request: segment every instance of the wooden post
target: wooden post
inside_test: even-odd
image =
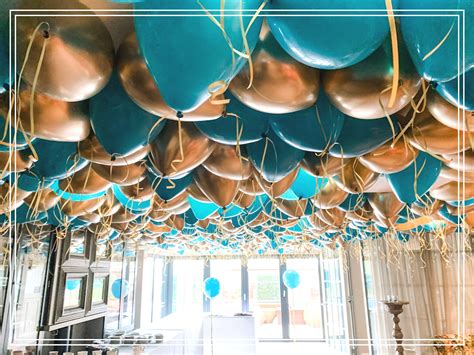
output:
[[[403,334],[401,329],[399,325],[400,320],[398,316],[403,312],[403,306],[410,303],[406,301],[382,301],[389,313],[393,315],[392,319],[394,324],[393,329],[392,336],[395,338],[397,346],[396,349],[396,355],[400,355],[404,354],[404,349],[402,345],[403,338]]]

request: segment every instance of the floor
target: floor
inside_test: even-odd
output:
[[[330,348],[324,343],[308,342],[259,342],[257,346],[257,355],[314,355],[318,354],[325,355],[341,355],[344,353],[337,352]]]

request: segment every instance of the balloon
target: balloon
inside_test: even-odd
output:
[[[111,292],[114,297],[118,299],[120,299],[122,295],[125,297],[128,295],[129,289],[129,284],[127,280],[119,279],[117,279],[112,283],[111,288]]]
[[[366,195],[364,194],[348,194],[347,198],[337,207],[340,209],[347,212],[351,211],[355,211],[356,209],[361,208],[363,207],[366,201]]]
[[[12,106],[14,101],[12,94],[11,96],[8,91],[0,94],[0,151],[6,152],[13,148],[13,149],[18,150],[25,150],[28,146],[28,140],[31,144],[36,138],[30,136],[23,131],[17,127],[16,131],[12,121],[13,105],[10,113],[10,95],[11,97]],[[18,127],[21,121],[18,121]]]
[[[91,164],[88,164],[87,166],[65,179],[59,182],[59,186],[62,190],[70,193],[79,194],[92,194],[104,191],[111,186],[111,182],[105,179],[93,170]]]
[[[191,196],[189,196],[188,199],[191,209],[194,213],[195,216],[200,220],[205,220],[213,214],[219,209],[219,206],[212,202],[203,202],[194,198]]]
[[[151,142],[151,156],[153,165],[159,173],[166,177],[178,177],[192,170],[204,162],[211,154],[215,148],[215,144],[197,130],[193,123],[187,122],[180,123],[168,120],[162,133]],[[181,148],[183,153],[181,156]]]
[[[436,86],[436,90],[448,101],[454,105],[462,109],[465,109],[470,111],[474,111],[474,68],[471,67],[463,74],[458,77],[451,80],[447,82],[440,83]],[[464,97],[462,94],[460,86],[464,79]]]
[[[392,174],[387,174],[387,178],[392,189],[400,201],[409,204],[414,202],[428,191],[437,179],[440,173],[442,164],[440,161],[421,151],[418,156],[410,166],[400,172]]]
[[[278,115],[272,116],[270,123],[273,130],[280,138],[290,145],[301,150],[320,152],[332,146],[339,136],[343,126],[345,116],[331,105],[326,95],[322,91],[315,106],[296,112],[290,114]]]
[[[304,156],[304,152],[287,144],[282,140],[271,130],[270,130],[265,138],[261,141],[249,144],[247,150],[250,160],[256,169],[261,173],[263,178],[270,182],[276,182],[282,179],[295,169]]]
[[[314,176],[320,177],[331,176],[335,175],[342,171],[343,167],[352,160],[348,159],[338,158],[327,154],[319,155],[312,152],[306,152],[304,157],[301,163],[301,167],[306,171]]]
[[[462,153],[458,155],[457,153],[453,154],[443,154],[443,158],[447,160],[446,165],[453,169],[458,170],[462,172],[474,172],[474,152],[471,148]]]
[[[417,14],[424,14],[424,16],[403,16],[400,20],[403,37],[417,69],[427,80],[443,82],[459,76],[458,59],[459,40],[457,26],[459,26],[458,19],[455,15],[447,16],[426,16],[426,12],[440,10],[445,12],[450,10],[455,11],[459,9],[465,10],[467,19],[473,18],[474,4],[469,0],[459,0],[454,3],[448,0],[435,0],[427,2],[423,1],[400,0],[400,8],[410,10]],[[465,68],[471,68],[474,63],[474,48],[472,44],[474,40],[474,29],[468,25],[462,39],[466,42],[465,55]]]
[[[213,202],[220,207],[226,207],[233,201],[238,191],[239,181],[224,178],[211,173],[202,167],[198,167],[194,172],[194,180],[203,193]]]
[[[113,189],[114,194],[117,199],[125,209],[132,211],[133,213],[140,214],[145,211],[148,211],[151,207],[151,197],[144,199],[131,199],[121,191],[120,187],[114,184]]]
[[[41,16],[29,16],[18,18],[18,30],[17,41],[19,60],[19,69],[25,60],[27,48],[33,35],[34,39],[23,74],[24,79],[31,85],[34,80],[46,33],[48,40],[37,82],[37,91],[48,95],[63,101],[80,101],[90,98],[102,90],[109,80],[112,71],[114,58],[114,48],[111,36],[101,20],[98,16],[69,16],[65,17],[45,14]],[[76,0],[65,1],[57,0],[48,0],[47,5],[41,0],[26,0],[21,3],[23,9],[61,9],[68,10],[75,9],[90,13],[89,9]],[[43,22],[38,31],[34,36],[35,27]]]
[[[170,200],[184,192],[190,185],[193,180],[193,175],[190,173],[178,179],[172,179],[157,177],[149,174],[149,178],[151,181],[152,187],[160,198],[166,201]]]
[[[268,131],[267,115],[243,105],[238,99],[237,99],[227,92],[226,97],[231,101],[227,104],[226,113],[216,120],[208,121],[196,122],[196,127],[205,135],[214,141],[224,144],[236,145],[237,143],[242,144],[247,144],[261,140],[263,135]]]
[[[296,178],[292,184],[290,188],[295,195],[298,199],[305,198],[311,198],[320,191],[320,189],[326,185],[328,180],[327,178],[315,177],[309,174],[303,169],[299,169]]]
[[[44,188],[46,189],[41,189],[36,191],[35,193],[28,196],[24,200],[27,205],[34,210],[40,212],[46,211],[50,209],[56,205],[60,201],[60,197],[54,191],[49,188]]]
[[[82,280],[78,279],[67,279],[66,284],[66,289],[70,291],[74,290],[80,286]]]
[[[33,145],[39,159],[31,169],[31,172],[40,178],[53,179],[61,179],[85,166],[88,163],[84,160],[79,158],[77,154],[77,144],[72,142],[57,142],[40,139],[36,139]]]
[[[120,186],[120,191],[128,198],[132,200],[139,201],[146,201],[151,199],[154,193],[154,189],[148,176],[143,179],[143,180],[135,184],[126,186]]]
[[[92,163],[91,165],[94,172],[103,178],[112,183],[120,185],[131,185],[141,182],[145,177],[144,173],[146,169],[143,163],[138,163],[122,166],[109,166]]]
[[[398,39],[399,51],[398,55],[399,61],[399,78],[400,84],[397,89],[395,100],[390,108],[389,104],[392,93],[391,87],[394,73],[391,40],[388,36],[381,46],[366,59],[352,66],[336,70],[322,72],[322,84],[326,93],[337,109],[354,118],[367,119],[375,119],[396,113],[408,104],[415,96],[421,86],[421,79],[413,65],[402,39]]]
[[[294,270],[286,270],[283,274],[283,282],[286,287],[290,289],[294,289],[298,287],[299,286],[301,281],[300,276],[298,272]]]
[[[12,177],[12,182],[14,181],[17,187],[22,190],[30,192],[33,192],[39,189],[45,188],[50,186],[53,182],[53,180],[49,180],[41,178],[34,174],[30,171],[26,171]]]
[[[80,142],[78,146],[79,155],[84,158],[94,163],[105,165],[121,166],[135,163],[145,158],[149,151],[149,146],[147,145],[139,148],[127,155],[114,154],[112,155],[107,152],[100,143],[95,135],[91,135],[86,139]]]
[[[209,98],[209,85],[219,81],[227,83],[238,73],[247,60],[241,56],[235,54],[229,44],[242,53],[246,53],[241,31],[249,25],[252,16],[227,16],[220,29],[212,20],[216,21],[213,14],[212,19],[207,16],[154,17],[154,16],[135,17],[135,27],[141,51],[166,103],[175,110],[186,112],[194,109]],[[172,0],[147,0],[142,3],[135,5],[135,9],[181,9],[202,11],[201,6],[193,0],[188,0],[177,3]],[[240,2],[233,1],[222,3],[226,11],[238,10],[245,11],[259,8],[261,1],[257,0],[244,0]],[[255,47],[261,27],[262,17],[258,16],[245,35],[250,53]],[[201,2],[206,9],[213,9],[216,4],[212,1],[208,0]]]
[[[299,169],[295,169],[280,180],[276,182],[269,182],[262,177],[261,175],[256,172],[254,174],[256,180],[261,187],[266,193],[266,194],[275,198],[280,196],[288,190],[291,186],[296,178]]]
[[[305,199],[297,200],[292,200],[278,199],[278,197],[275,201],[277,208],[289,216],[299,218],[305,215],[305,211],[307,207],[308,202],[309,201]]]
[[[430,90],[428,94],[427,103],[427,108],[433,117],[444,125],[454,129],[474,132],[474,112],[466,111],[464,112],[449,102],[442,98],[443,97],[434,90]]]
[[[474,183],[465,183],[463,184],[456,181],[452,181],[454,182],[449,182],[441,186],[434,188],[430,189],[430,194],[433,198],[444,201],[449,201],[466,200],[474,198]]]
[[[109,190],[106,194],[104,203],[98,208],[97,213],[99,213],[102,217],[106,217],[110,216],[114,214],[121,208],[121,204],[120,203],[115,197],[112,190]]]
[[[210,277],[204,280],[204,292],[205,296],[211,299],[219,295],[220,291],[220,283],[218,279],[211,277]]]
[[[233,203],[238,206],[245,209],[251,207],[255,200],[255,196],[250,194],[246,194],[246,193],[239,190],[237,193],[236,197],[234,199]]]
[[[378,148],[360,157],[359,160],[364,166],[377,173],[393,173],[401,171],[408,167],[418,155],[418,151],[410,146],[403,139],[399,139],[394,146],[392,141],[387,142]]]
[[[368,188],[374,184],[378,177],[378,174],[374,172],[362,164],[360,162],[358,159],[354,159],[343,168],[340,174],[336,175],[334,179],[339,188],[351,193],[360,193],[365,192]]]
[[[254,172],[254,174],[249,177],[249,179],[242,181],[241,182],[239,186],[239,190],[247,194],[255,196],[257,195],[261,195],[265,193],[264,189],[259,182],[260,176],[258,172]],[[294,178],[297,175],[293,175]]]
[[[157,136],[164,126],[163,122],[156,125],[156,117],[137,106],[128,96],[121,85],[117,74],[114,73],[111,78],[107,86],[97,95],[92,98],[90,102],[90,115],[94,132],[99,142],[109,154],[128,155],[147,144],[149,140]]]
[[[374,193],[368,194],[368,200],[371,206],[376,214],[388,219],[391,219],[397,216],[404,206],[404,203],[401,202],[393,192],[387,192],[385,193]]]
[[[408,132],[407,137],[410,144],[420,150],[435,154],[453,154],[465,150],[465,146],[461,145],[462,141],[458,143],[458,137],[460,133],[457,130],[444,125],[437,120],[426,110],[417,116]]]
[[[314,198],[314,205],[318,207],[323,209],[327,209],[338,206],[345,200],[349,193],[339,188],[333,178],[329,178],[328,182],[320,191]]]
[[[345,219],[346,212],[340,209],[333,207],[335,208],[325,209],[320,209],[315,212],[318,217],[324,222],[330,226],[334,227],[334,228],[338,229],[342,228],[344,223]]]
[[[218,144],[207,160],[202,165],[210,172],[214,174],[228,179],[239,180],[245,180],[249,178],[252,172],[252,167],[250,161],[242,154],[245,154],[245,147],[242,147],[242,150],[239,155],[235,146]]]
[[[246,105],[258,111],[276,114],[281,114],[299,111],[313,105],[317,101],[319,90],[319,71],[295,60],[282,49],[269,30],[268,26],[264,23],[260,35],[259,41],[252,55],[253,82],[250,88],[250,72],[248,64],[244,67],[231,83],[229,88],[233,95]]]
[[[391,124],[387,118],[383,118],[370,120],[363,120],[347,117],[346,118],[340,135],[338,139],[338,144],[335,144],[330,150],[330,154],[337,157],[351,158],[363,155],[379,147],[392,138],[398,133],[399,129],[396,118],[392,116],[390,119]]]
[[[10,58],[9,47],[9,39],[10,17],[10,10],[19,8],[18,7],[19,0],[4,0],[0,2],[0,87],[5,84],[10,84],[10,69],[9,62]],[[12,77],[15,75],[12,73]]]
[[[92,199],[75,201],[71,199],[67,199],[61,198],[59,204],[63,213],[69,216],[75,217],[79,216],[96,211],[105,201],[105,195],[97,198]]]
[[[9,151],[0,151],[0,168],[3,172],[2,175],[5,173],[14,172],[18,173],[30,169],[34,163],[34,159],[30,152],[26,150],[11,150]]]
[[[283,48],[298,61],[310,66],[323,69],[336,69],[346,67],[361,61],[371,54],[384,40],[389,30],[387,18],[383,16],[379,17],[373,16],[362,16],[357,12],[351,16],[346,11],[341,18],[339,13],[324,17],[318,16],[304,17],[304,21],[300,16],[272,16],[267,18],[272,33]],[[361,10],[368,9],[372,10],[376,9],[385,10],[384,2],[374,0],[368,0],[363,2],[350,0],[338,2],[327,0],[314,2],[310,0],[275,0],[270,3],[270,8],[276,10],[291,10],[295,9],[308,10],[325,10],[330,8],[336,11],[340,10],[353,9]],[[393,1],[393,7],[397,7],[399,1]]]
[[[117,68],[121,82],[125,90],[130,97],[138,106],[154,115],[171,119],[177,119],[177,112],[169,107],[164,101],[151,73],[148,69],[145,61],[141,55],[136,36],[134,32],[127,36],[118,49],[117,58]],[[180,119],[183,121],[195,121],[216,119],[221,116],[225,109],[224,104],[214,104],[207,100],[195,110],[190,112],[182,113]]]

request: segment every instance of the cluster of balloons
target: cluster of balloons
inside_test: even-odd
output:
[[[456,28],[453,17],[401,17],[392,29],[385,3],[379,0],[357,1],[260,0],[204,1],[134,0],[136,15],[119,47],[99,16],[35,16],[18,18],[17,73],[8,73],[8,54],[0,52],[1,79],[6,85],[0,99],[1,222],[52,226],[60,231],[89,230],[100,242],[127,238],[140,239],[168,253],[285,253],[327,246],[335,247],[351,241],[393,236],[404,242],[421,233],[447,233],[461,227],[474,228],[474,153],[467,140],[457,139],[474,131],[474,102],[471,89],[474,63],[473,26],[466,27],[465,66],[458,66]],[[12,8],[89,9],[77,0],[10,0],[0,3],[1,14]],[[453,7],[448,0],[431,1],[391,0],[393,8],[420,10]],[[201,16],[145,16],[148,9],[190,9]],[[282,16],[291,9],[316,10],[335,8],[334,16]],[[0,18],[0,51],[8,48],[8,20]],[[372,10],[380,16],[338,16],[343,9]],[[474,9],[473,1],[458,0],[454,9],[466,9],[467,19]],[[466,95],[457,96],[458,80],[466,82]],[[18,90],[9,90],[11,76],[17,78]],[[300,281],[288,274],[290,286]],[[459,182],[465,182],[463,195],[458,190]],[[224,11],[243,16],[222,16]]]

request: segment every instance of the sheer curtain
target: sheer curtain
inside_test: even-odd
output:
[[[409,242],[402,244],[397,240],[382,238],[366,242],[363,247],[364,261],[367,276],[371,278],[374,311],[371,318],[371,335],[374,342],[374,349],[378,355],[394,352],[392,333],[393,322],[384,305],[378,301],[386,300],[388,296],[395,296],[400,300],[409,302],[400,316],[400,324],[404,337],[404,345],[406,353],[419,354],[433,353],[433,339],[436,335],[457,334],[474,334],[474,267],[472,247],[460,234],[452,234],[443,241],[432,236],[422,239],[412,238]]]

